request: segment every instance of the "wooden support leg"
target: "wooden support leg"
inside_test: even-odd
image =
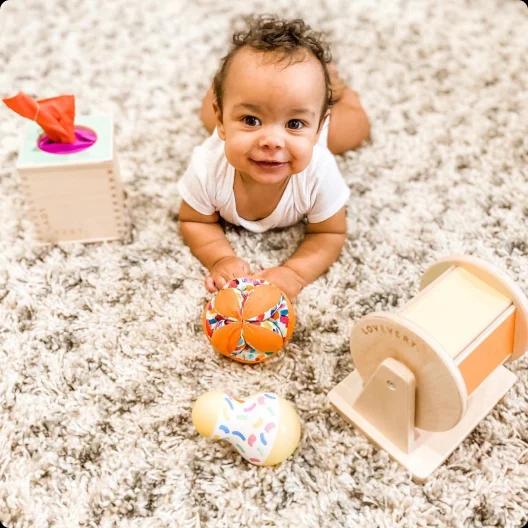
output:
[[[353,405],[354,410],[359,413],[386,438],[404,452],[408,452],[413,448],[414,438],[415,384],[415,378],[412,372],[403,364],[392,358],[387,358],[379,366],[375,372],[365,385],[363,390]]]

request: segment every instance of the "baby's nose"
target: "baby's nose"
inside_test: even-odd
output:
[[[276,127],[271,127],[263,129],[259,139],[259,145],[261,148],[278,149],[284,147],[285,143],[283,132]]]

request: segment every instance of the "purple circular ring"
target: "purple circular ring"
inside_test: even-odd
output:
[[[97,134],[92,130],[86,127],[80,126],[75,126],[75,140],[72,144],[66,143],[52,142],[46,134],[42,134],[39,138],[37,144],[39,149],[48,153],[55,154],[72,154],[86,149],[92,146],[97,140]]]

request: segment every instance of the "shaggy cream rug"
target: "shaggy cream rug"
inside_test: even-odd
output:
[[[422,271],[437,258],[456,252],[480,256],[506,270],[523,289],[528,289],[528,135],[528,57],[526,43],[528,8],[521,0],[452,1],[212,0],[159,2],[155,0],[115,0],[111,2],[9,0],[0,7],[0,96],[12,96],[20,89],[40,97],[74,92],[79,113],[111,112],[115,115],[118,153],[133,215],[132,242],[36,247],[27,218],[15,166],[22,119],[0,107],[0,519],[7,527],[328,527],[521,526],[528,516],[528,362],[526,357],[508,366],[520,378],[506,396],[423,486],[413,482],[406,471],[345,422],[328,404],[327,393],[353,369],[347,341],[351,322],[374,310],[393,311],[416,294]],[[234,21],[251,12],[274,12],[289,16],[299,15],[329,34],[341,72],[360,94],[373,123],[372,143],[337,160],[353,193],[348,207],[349,235],[343,254],[327,275],[305,289],[298,301],[298,330],[283,356],[257,367],[239,365],[213,354],[197,321],[206,296],[202,283],[203,271],[178,236],[176,183],[194,146],[207,137],[198,117],[201,98],[226,47]],[[227,445],[198,437],[190,421],[191,402],[210,388],[224,388],[241,397],[260,390],[275,391],[295,403],[303,423],[302,443],[294,456],[276,468],[249,466]],[[258,235],[230,228],[228,236],[238,252],[256,266],[271,266],[287,256],[301,237],[300,227]]]

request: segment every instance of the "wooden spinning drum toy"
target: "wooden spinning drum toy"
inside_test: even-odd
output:
[[[421,282],[421,292],[396,314],[378,312],[363,317],[352,329],[350,347],[356,370],[330,392],[329,400],[341,413],[409,470],[417,480],[423,480],[438,467],[494,406],[514,383],[516,376],[501,365],[522,356],[528,345],[528,301],[520,289],[502,272],[475,257],[461,256],[441,260],[426,270]]]

